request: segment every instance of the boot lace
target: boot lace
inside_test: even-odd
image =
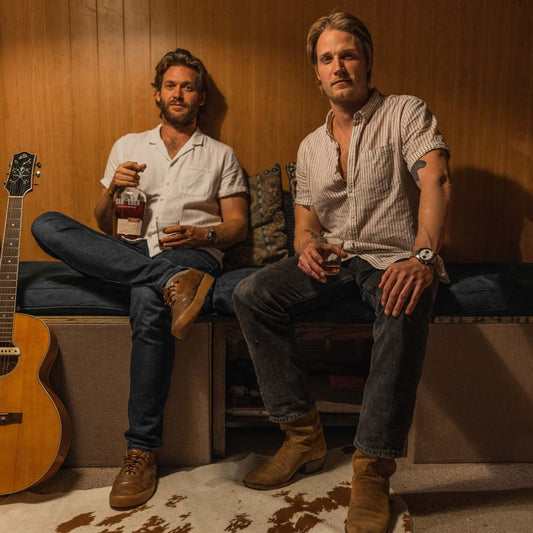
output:
[[[124,464],[122,468],[123,473],[132,475],[136,475],[142,468],[144,466],[145,460],[143,456],[131,452],[124,455]]]
[[[169,306],[167,307],[172,307],[177,297],[177,287],[175,287],[179,284],[179,280],[174,280],[165,292],[163,297],[165,305]]]

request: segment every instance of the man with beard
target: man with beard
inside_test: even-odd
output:
[[[110,506],[120,508],[137,506],[147,501],[155,491],[156,469],[154,450],[162,445],[162,418],[168,392],[174,352],[174,338],[183,338],[199,313],[216,275],[221,271],[222,250],[244,239],[247,231],[247,189],[242,170],[231,148],[203,134],[197,126],[197,117],[208,96],[208,75],[203,63],[184,48],[166,54],[156,67],[155,96],[162,121],[155,129],[122,137],[113,145],[102,182],[102,192],[95,209],[95,218],[104,235],[64,215],[54,212],[45,213],[36,219],[32,227],[33,235],[44,250],[84,274],[128,285],[131,297],[130,318],[133,333],[130,371],[129,428],[125,434],[127,445],[123,466],[114,483],[110,495]],[[147,199],[141,238],[132,242],[113,237],[113,199],[123,188],[137,186],[145,192]],[[164,231],[168,234],[159,244],[156,226],[158,220],[172,222]]]
[[[345,531],[352,533],[385,533],[389,525],[389,479],[396,469],[395,458],[403,455],[405,440],[412,418],[417,387],[423,362],[429,322],[439,279],[446,279],[445,268],[438,254],[444,238],[451,189],[448,166],[448,149],[434,118],[424,102],[412,96],[385,95],[370,87],[373,53],[371,35],[361,21],[349,13],[336,13],[318,20],[309,31],[306,47],[319,85],[331,106],[325,123],[303,140],[298,151],[295,211],[295,248],[298,256],[272,264],[240,282],[234,293],[234,305],[256,370],[263,398],[272,421],[279,423],[287,436],[278,454],[244,478],[244,485],[257,490],[276,489],[294,481],[297,472],[310,473],[322,469],[327,451],[319,416],[307,386],[305,373],[290,320],[292,316],[343,299],[354,287],[375,310],[374,337],[370,367],[354,442],[352,489]],[[323,263],[329,252],[320,235],[342,238],[346,246],[340,273],[328,277]]]

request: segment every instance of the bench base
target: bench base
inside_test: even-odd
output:
[[[414,420],[408,440],[408,457],[414,462],[422,463],[465,462],[533,462],[533,322],[525,323],[431,323],[424,368],[419,388]]]
[[[127,317],[41,317],[58,340],[59,353],[51,373],[51,386],[65,404],[72,422],[72,443],[64,465],[71,467],[102,466],[117,466],[122,464],[122,454],[126,448],[124,433],[128,426],[127,407],[129,392],[129,367],[131,344],[131,331]],[[186,339],[175,343],[175,359],[170,392],[165,411],[163,446],[158,452],[158,463],[163,466],[188,466],[206,464],[211,461],[211,326],[207,322],[193,325]]]
[[[407,445],[407,456],[414,462],[533,462],[533,356],[533,321],[522,323],[433,323],[430,327],[425,364],[418,392],[417,406]],[[129,391],[130,328],[127,317],[41,317],[58,339],[59,354],[51,373],[51,385],[65,404],[72,421],[72,444],[64,465],[73,467],[96,466],[119,466],[125,446],[124,432],[127,427],[127,403]],[[225,455],[225,369],[227,340],[242,335],[235,319],[195,323],[186,339],[175,343],[176,355],[169,398],[165,412],[164,446],[158,453],[159,463],[164,466],[190,466],[210,463],[212,455]],[[330,325],[307,324],[298,326],[298,336],[361,338],[371,336],[371,325]]]

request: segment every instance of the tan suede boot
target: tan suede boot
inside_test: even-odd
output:
[[[274,489],[288,485],[293,482],[293,478],[298,471],[307,474],[322,470],[327,454],[327,447],[323,434],[323,430],[318,412],[314,406],[308,413],[289,423],[281,423],[280,428],[286,432],[286,437],[282,446],[275,456],[264,465],[250,472],[243,480],[244,485],[250,488],[261,490]]]
[[[396,463],[394,459],[382,458],[365,454],[357,449],[352,457],[353,473],[350,502],[346,524],[346,533],[386,533],[388,529],[390,520],[390,512],[389,491],[390,485],[389,480],[396,470]]]
[[[172,317],[171,334],[178,339],[183,339],[194,322],[200,311],[211,286],[214,281],[213,277],[205,273],[192,268],[189,268],[186,272],[173,277],[168,287],[163,289],[163,295],[165,304],[171,309]]]

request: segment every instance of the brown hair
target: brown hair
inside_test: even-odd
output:
[[[208,74],[206,69],[201,60],[193,55],[186,49],[177,48],[176,50],[171,51],[164,55],[155,68],[156,73],[154,81],[152,85],[157,91],[161,90],[164,74],[171,66],[184,66],[194,70],[197,74],[197,84],[199,92],[203,94],[207,99],[208,91]]]
[[[367,79],[370,83],[373,52],[373,45],[370,33],[362,21],[350,13],[344,12],[334,12],[329,15],[319,18],[311,27],[308,33],[307,40],[307,53],[310,61],[316,68],[317,62],[316,47],[318,39],[323,32],[327,30],[340,30],[351,34],[358,38],[362,45],[366,61],[370,68],[367,74]]]

